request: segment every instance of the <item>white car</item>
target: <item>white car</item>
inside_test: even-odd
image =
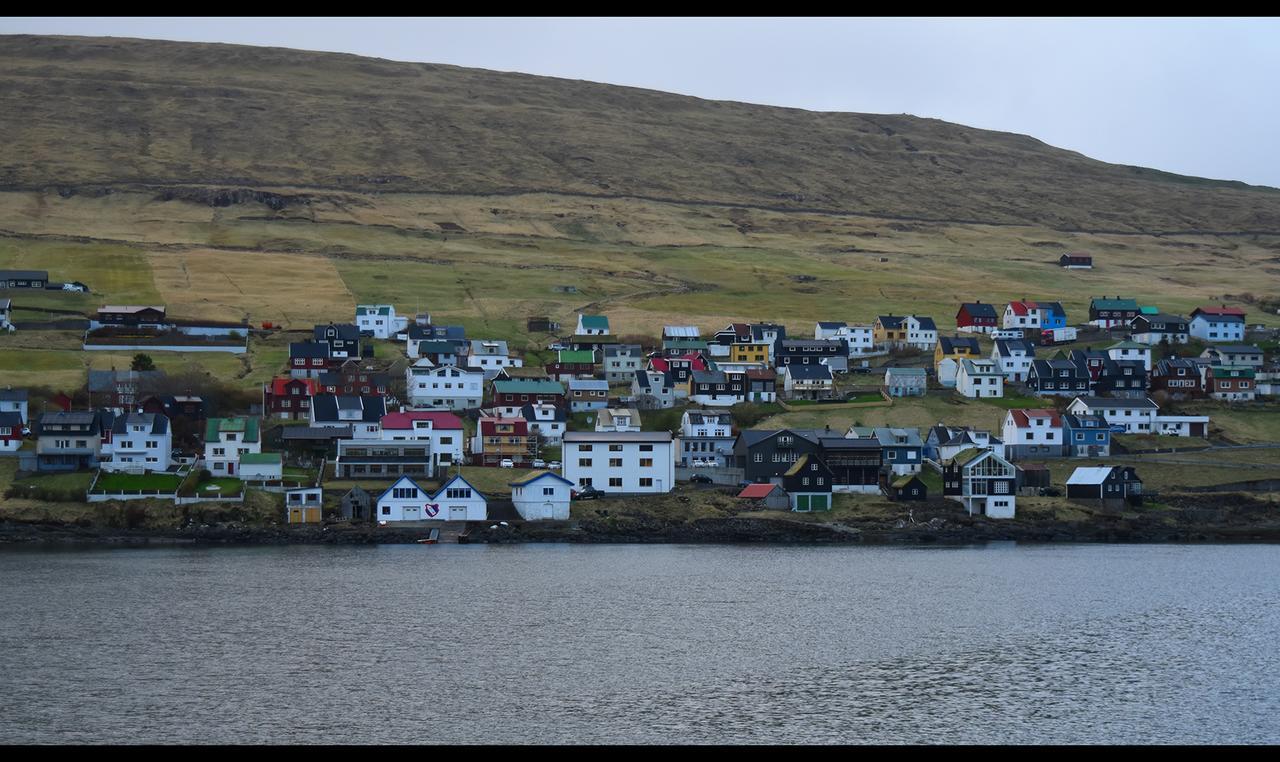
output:
[[[544,460],[540,459],[534,459],[532,462],[532,466],[535,468],[545,468],[547,464]]]
[[[547,468],[553,470],[557,470],[561,468],[561,463],[558,461],[552,461],[547,464]]]
[[[513,460],[509,459],[502,459],[499,464],[501,468],[514,468],[514,464]]]

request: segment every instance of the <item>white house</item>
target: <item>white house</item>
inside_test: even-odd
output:
[[[1072,414],[1101,415],[1110,426],[1124,426],[1124,433],[1133,434],[1148,434],[1155,433],[1158,407],[1151,399],[1080,397],[1075,397],[1066,410]]]
[[[470,340],[469,345],[469,350],[466,355],[464,366],[471,369],[482,371],[486,379],[492,379],[497,373],[500,368],[523,367],[523,362],[521,358],[511,356],[508,350],[507,342],[502,340]]]
[[[548,471],[535,471],[508,485],[512,487],[512,501],[518,513],[526,520],[568,520],[570,512],[571,492],[574,485],[567,479]]]
[[[990,398],[1003,397],[1003,384],[1004,378],[995,361],[984,359],[972,359],[965,358],[960,360],[960,366],[956,378],[956,390],[966,397],[975,398]]]
[[[263,482],[282,481],[283,477],[283,463],[281,453],[247,453],[240,456],[239,477],[244,481]]]
[[[689,465],[694,461],[712,462],[715,466],[726,466],[732,463],[735,438],[732,429],[732,415],[728,410],[704,409],[700,410],[686,410],[682,415],[679,453],[678,457],[682,465]]]
[[[100,463],[101,470],[130,472],[165,471],[171,466],[172,434],[168,418],[161,414],[139,413],[126,413],[116,417],[112,425],[110,444],[103,447],[103,459]]]
[[[673,438],[670,432],[571,432],[564,434],[562,454],[564,476],[577,486],[592,486],[606,492],[629,493],[667,493],[674,487],[674,465]]]
[[[1171,344],[1186,344],[1189,339],[1189,321],[1185,317],[1161,313],[1151,314],[1144,313],[1137,316],[1130,323],[1132,341],[1152,345],[1164,343]]]
[[[830,396],[834,390],[834,382],[830,367],[824,364],[813,365],[789,364],[784,366],[782,374],[784,393],[788,398],[807,399],[814,399]]]
[[[1011,460],[1021,460],[1063,456],[1067,454],[1066,433],[1061,415],[1054,409],[1015,409],[1007,412],[1003,424],[1002,435],[1005,445],[1005,456]]]
[[[1152,369],[1152,350],[1150,345],[1140,343],[1132,341],[1122,341],[1107,348],[1107,354],[1110,359],[1117,361],[1133,361],[1142,360],[1145,370],[1149,373]]]
[[[608,335],[610,332],[609,322],[607,316],[599,315],[590,315],[578,314],[575,335],[581,336],[604,335]]]
[[[406,330],[408,323],[408,317],[396,317],[394,305],[357,305],[355,315],[357,327],[362,333],[366,332],[379,339],[389,339]]]
[[[1203,438],[1207,436],[1208,426],[1210,418],[1206,415],[1192,416],[1157,415],[1155,419],[1155,434],[1167,436],[1194,437]]]
[[[1026,381],[1030,372],[1031,364],[1035,358],[1035,347],[1031,342],[1019,339],[1013,340],[995,340],[991,359],[996,362],[1000,371],[1007,382],[1016,383]]]
[[[817,322],[815,328],[815,340],[842,340],[847,343],[850,356],[875,354],[874,336],[874,326],[870,324],[848,324],[841,322]]]
[[[558,444],[562,439],[567,427],[567,414],[563,409],[549,403],[533,403],[521,407],[519,416],[527,422],[529,434],[537,434],[543,437],[547,444]],[[602,418],[607,411],[602,409],[599,414]]]
[[[1009,302],[1006,306],[1002,320],[1002,327],[1008,329],[1023,329],[1040,328],[1042,320],[1041,310],[1035,302],[1023,300]]]
[[[912,314],[904,318],[903,325],[907,335],[906,342],[908,346],[925,351],[931,351],[938,342],[938,332],[934,320],[929,317],[919,317]]]
[[[28,408],[29,392],[25,389],[14,389],[10,387],[0,391],[0,413],[15,413],[19,415],[24,425],[29,423]]]
[[[641,431],[640,415],[637,410],[628,408],[607,408],[599,411],[596,418],[595,431],[636,432]]]
[[[441,411],[419,411],[404,410],[387,414],[380,419],[379,440],[387,442],[428,442],[431,470],[448,467],[463,462],[465,433],[462,421],[452,413]]]
[[[206,424],[205,435],[204,468],[216,476],[236,476],[238,469],[240,456],[247,453],[261,453],[261,445],[258,418],[235,417],[233,418],[210,418]]]
[[[378,438],[380,434],[380,425],[382,417],[386,414],[386,400],[384,396],[370,395],[337,395],[327,393],[313,395],[310,413],[310,422],[312,427],[344,428],[351,427],[354,438]]]
[[[430,360],[423,358],[406,368],[406,386],[411,406],[420,408],[444,409],[457,411],[482,407],[484,372],[448,365],[432,367]]]
[[[675,399],[674,384],[669,373],[655,370],[639,370],[634,373],[631,383],[631,394],[639,402],[643,398],[643,404],[650,405],[651,409],[664,409],[673,407]]]
[[[1016,509],[1016,467],[993,451],[970,447],[943,463],[944,497],[955,500],[963,504],[971,515],[978,513],[993,518],[1014,518]]]
[[[487,519],[487,501],[484,495],[474,488],[462,476],[455,476],[447,481],[434,495],[407,476],[403,476],[380,495],[376,502],[376,516],[379,522],[418,521],[432,520],[447,521],[482,521]]]
[[[1245,334],[1245,319],[1243,315],[1237,314],[1227,314],[1217,310],[1205,312],[1198,309],[1193,311],[1189,326],[1190,335],[1208,342],[1240,342],[1244,340]]]
[[[953,357],[946,357],[937,363],[936,368],[936,378],[939,384],[945,388],[955,388],[956,382],[960,367],[958,359]]]

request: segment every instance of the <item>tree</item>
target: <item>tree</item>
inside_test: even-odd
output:
[[[156,367],[151,357],[147,354],[139,353],[134,356],[132,360],[131,367],[132,371],[154,371]]]

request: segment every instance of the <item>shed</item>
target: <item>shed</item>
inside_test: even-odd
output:
[[[319,487],[287,490],[285,494],[286,513],[288,523],[319,523],[322,519],[323,490]]]
[[[790,509],[790,501],[787,493],[780,485],[769,483],[763,484],[751,484],[744,488],[736,497],[740,498],[761,501],[768,509],[785,511]]]
[[[368,520],[372,518],[372,499],[368,492],[356,485],[341,498],[341,515],[344,520]]]
[[[916,474],[903,474],[895,477],[882,488],[889,498],[896,501],[924,501],[928,499],[928,488],[925,482]]]
[[[1028,463],[1015,466],[1017,470],[1016,477],[1019,494],[1038,495],[1041,489],[1051,488],[1051,473],[1047,465]]]

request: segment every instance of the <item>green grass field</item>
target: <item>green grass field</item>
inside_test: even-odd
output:
[[[133,474],[104,472],[98,479],[94,487],[95,491],[105,493],[158,492],[172,493],[176,491],[183,478],[173,474]]]

